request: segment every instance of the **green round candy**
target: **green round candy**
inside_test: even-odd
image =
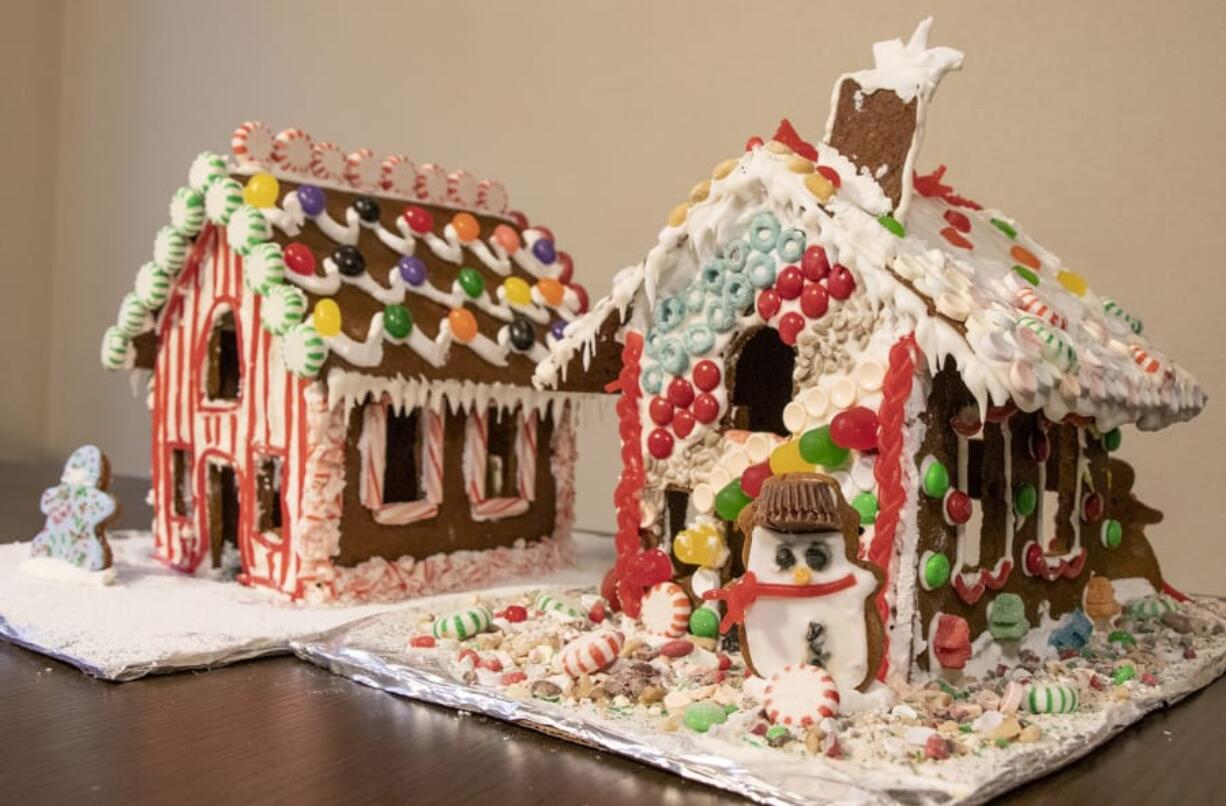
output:
[[[713,726],[727,721],[727,714],[721,706],[709,700],[705,700],[692,703],[686,707],[683,716],[683,721],[685,725],[696,732],[705,733]]]
[[[1134,666],[1130,664],[1125,664],[1117,669],[1113,676],[1113,682],[1117,685],[1122,684],[1132,679],[1136,676],[1136,671]]]
[[[401,304],[391,304],[385,307],[383,323],[385,331],[394,339],[405,339],[412,332],[413,323],[412,316],[406,307]]]
[[[1015,513],[1019,516],[1026,517],[1030,516],[1036,509],[1038,497],[1036,488],[1031,483],[1023,483],[1016,486],[1014,490],[1014,499],[1013,504]]]
[[[804,433],[800,439],[799,450],[802,458],[807,462],[828,468],[840,466],[847,458],[849,454],[848,449],[838,446],[831,437],[829,426],[822,426]]]
[[[483,279],[477,270],[469,267],[461,268],[458,274],[457,281],[466,295],[473,299],[479,298],[484,292],[485,283]]]
[[[861,492],[855,497],[851,503],[854,509],[856,509],[860,516],[860,521],[862,525],[871,525],[875,523],[878,512],[878,502],[876,496],[870,492]]]
[[[933,460],[928,466],[924,474],[923,483],[923,489],[925,494],[930,497],[939,499],[944,497],[950,486],[949,472],[943,463]]]
[[[939,552],[931,554],[925,562],[923,571],[925,588],[932,590],[942,587],[949,582],[951,571],[951,565],[947,556]]]
[[[1115,630],[1109,633],[1108,638],[1108,643],[1118,643],[1124,646],[1135,646],[1137,642],[1134,636],[1130,633],[1124,630]]]
[[[717,637],[720,618],[715,611],[707,607],[701,607],[692,611],[689,621],[689,630],[691,634],[700,637],[713,638]]]
[[[1123,529],[1122,524],[1117,520],[1113,519],[1109,519],[1103,522],[1101,533],[1102,544],[1111,550],[1117,548],[1121,545],[1123,537]]]
[[[1029,283],[1034,286],[1039,285],[1040,280],[1037,274],[1031,270],[1021,265],[1013,265],[1012,270]]]
[[[878,217],[879,223],[891,233],[900,238],[905,237],[905,228],[897,219],[887,214]]]
[[[1101,438],[1101,443],[1104,449],[1109,452],[1114,452],[1120,448],[1122,441],[1122,435],[1120,429],[1117,427],[1103,434]]]
[[[790,731],[784,725],[772,725],[766,732],[765,737],[768,742],[779,740],[790,735]]]
[[[743,508],[752,501],[751,497],[742,490],[739,478],[735,479],[718,492],[715,499],[715,507],[717,515],[722,519],[728,521],[735,521]]]

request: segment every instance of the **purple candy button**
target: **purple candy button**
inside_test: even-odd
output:
[[[426,278],[426,267],[423,261],[416,257],[409,255],[400,258],[397,265],[402,279],[409,285],[413,287],[421,286],[424,282]]]
[[[550,327],[550,333],[555,340],[559,340],[563,337],[565,329],[568,323],[562,320],[555,320]]]
[[[554,263],[556,259],[556,252],[554,244],[551,240],[542,237],[536,240],[532,246],[532,251],[537,260],[546,265]]]
[[[325,197],[323,191],[318,187],[311,185],[300,185],[296,191],[299,201],[304,213],[310,217],[315,217],[324,211],[325,205]]]

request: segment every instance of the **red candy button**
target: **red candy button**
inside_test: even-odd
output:
[[[693,371],[693,381],[699,390],[706,392],[712,391],[719,385],[721,378],[721,373],[717,365],[711,360],[704,359],[696,364]]]
[[[672,454],[674,446],[674,440],[671,434],[662,429],[658,428],[652,431],[648,437],[648,449],[652,456],[662,460],[667,458]]]
[[[778,275],[775,288],[781,298],[785,300],[791,300],[800,296],[804,286],[804,277],[800,269],[795,266],[787,266]]]
[[[694,391],[692,385],[686,380],[682,378],[674,378],[670,383],[668,387],[667,394],[668,399],[676,408],[686,408],[694,399]]]
[[[800,302],[801,309],[805,316],[811,319],[817,319],[824,315],[828,309],[829,297],[826,289],[815,281],[806,285],[801,295]]]
[[[687,409],[683,409],[676,412],[672,422],[672,427],[674,432],[678,438],[685,439],[693,430],[695,423],[695,416]]]
[[[649,415],[653,422],[661,426],[666,426],[674,419],[674,406],[667,400],[661,397],[657,396],[652,398],[649,404]]]
[[[956,210],[950,209],[945,212],[944,217],[947,222],[958,231],[965,233],[969,233],[971,229],[971,223],[968,217],[964,214]]]
[[[310,248],[300,243],[295,242],[285,245],[283,252],[284,263],[289,269],[297,274],[307,276],[315,274],[316,260]]]
[[[503,612],[503,616],[508,622],[517,623],[525,621],[528,617],[528,612],[523,606],[517,605],[508,605]]]
[[[711,395],[707,393],[702,393],[694,400],[692,409],[694,417],[701,423],[708,424],[714,421],[719,415],[719,405],[717,400]]]
[[[855,288],[855,281],[850,271],[840,264],[835,264],[827,281],[827,288],[831,297],[840,300],[845,300],[851,295]]]
[[[944,507],[946,519],[951,525],[965,525],[970,519],[972,514],[973,502],[965,492],[958,490],[949,490],[945,496]]]
[[[783,343],[790,346],[795,344],[796,339],[798,335],[805,326],[805,318],[798,313],[793,311],[784,314],[780,321],[778,328],[780,339]]]
[[[777,314],[781,306],[781,298],[778,292],[772,289],[767,289],[760,293],[757,300],[757,309],[759,314],[763,320],[769,320]]]
[[[405,208],[403,217],[414,234],[423,235],[433,230],[433,217],[431,213],[424,208],[414,205]]]
[[[802,258],[801,267],[803,274],[808,280],[816,282],[824,278],[829,274],[830,266],[825,250],[819,245],[812,245],[807,248]]]

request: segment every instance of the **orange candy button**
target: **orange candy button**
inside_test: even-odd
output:
[[[548,278],[543,278],[537,281],[537,287],[540,292],[542,297],[549,306],[556,307],[561,304],[565,290],[563,285],[558,281]]]
[[[476,320],[471,312],[462,308],[451,310],[448,316],[448,322],[453,335],[458,342],[467,343],[473,340],[478,333]]]
[[[478,237],[480,229],[476,218],[472,215],[466,212],[456,213],[451,222],[456,235],[461,242],[466,243],[473,241]]]
[[[1041,268],[1041,262],[1032,252],[1019,245],[1013,245],[1010,250],[1010,255],[1019,263],[1032,269],[1037,270]]]

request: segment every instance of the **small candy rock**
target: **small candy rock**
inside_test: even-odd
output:
[[[685,709],[683,716],[684,724],[692,730],[699,733],[706,733],[712,726],[727,722],[727,714],[724,708],[712,702],[703,701],[690,704]]]
[[[1017,737],[1017,741],[1023,743],[1032,743],[1036,742],[1041,738],[1042,734],[1041,728],[1036,724],[1032,723],[1023,728]]]
[[[538,680],[531,684],[530,690],[532,697],[539,699],[556,699],[560,697],[562,693],[562,688],[555,683],[548,680]]]
[[[805,735],[805,744],[807,752],[812,755],[816,755],[820,754],[825,736],[824,732],[818,727],[813,727],[808,730]]]
[[[937,731],[942,734],[949,735],[955,735],[961,732],[959,724],[951,720],[946,720],[938,726]]]
[[[684,708],[692,702],[692,697],[689,691],[681,690],[676,690],[668,693],[663,699],[665,707],[671,711],[676,711]]]
[[[642,704],[651,704],[661,702],[665,696],[665,690],[661,686],[655,685],[647,685],[640,693],[637,700]]]
[[[951,744],[949,740],[937,733],[932,733],[927,739],[924,745],[925,755],[928,759],[941,760],[949,758],[950,754]]]
[[[918,719],[919,715],[917,711],[912,707],[901,702],[891,710],[891,714],[897,718],[907,720],[913,720]]]
[[[988,734],[988,738],[995,740],[1003,739],[1006,740],[1012,740],[1016,738],[1020,735],[1022,729],[1019,720],[1015,717],[1007,717]]]
[[[1195,649],[1191,647],[1186,647],[1183,652],[1183,658],[1189,660],[1197,658],[1197,653]]]
[[[1193,626],[1191,618],[1181,613],[1173,612],[1164,613],[1161,617],[1161,622],[1166,626],[1178,633],[1183,634],[1187,634],[1192,632]]]
[[[1142,675],[1140,679],[1143,684],[1149,686],[1157,686],[1159,682],[1157,677],[1153,673],[1147,672]]]
[[[987,711],[975,719],[972,726],[975,731],[989,735],[1005,721],[1005,717],[999,711]]]

